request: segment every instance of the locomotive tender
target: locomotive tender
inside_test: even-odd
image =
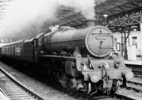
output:
[[[8,44],[1,47],[1,55],[3,56],[12,58],[24,61],[35,63],[40,63],[44,61],[47,62],[54,64],[58,64],[55,66],[47,66],[48,68],[48,72],[54,72],[54,76],[56,76],[60,84],[65,88],[70,88],[82,91],[89,93],[95,93],[99,91],[106,93],[115,92],[119,86],[119,79],[121,79],[125,77],[127,80],[133,77],[133,74],[131,70],[125,66],[124,62],[121,56],[115,53],[114,48],[113,35],[111,31],[107,28],[103,26],[92,26],[82,29],[78,29],[65,26],[61,26],[56,28],[50,32],[45,34],[41,34],[34,38],[30,40],[23,40],[11,43]]]

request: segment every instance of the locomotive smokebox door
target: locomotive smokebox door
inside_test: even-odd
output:
[[[85,39],[85,41],[86,47],[91,54],[96,57],[104,57],[108,55],[112,52],[113,46],[113,37],[111,32],[108,28],[101,26],[97,26],[93,28],[92,28],[88,33]]]

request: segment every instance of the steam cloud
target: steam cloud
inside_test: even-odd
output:
[[[40,32],[42,32],[41,27],[43,27],[43,25],[48,24],[55,22],[59,20],[56,16],[57,16],[58,7],[62,5],[65,5],[63,6],[74,8],[76,12],[80,12],[88,19],[94,19],[94,7],[95,5],[94,0],[14,0],[10,2],[9,3],[6,9],[7,9],[7,11],[5,15],[3,20],[0,23],[0,36],[3,37],[28,37],[32,35],[34,36],[35,35]]]

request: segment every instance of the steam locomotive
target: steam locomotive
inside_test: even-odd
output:
[[[101,26],[90,26],[86,28],[80,29],[78,29],[66,26],[58,26],[54,28],[53,27],[51,31],[45,34],[40,34],[34,38],[33,38],[29,40],[22,40],[15,42],[9,43],[1,47],[1,56],[11,58],[28,62],[35,63],[49,62],[51,65],[46,67],[48,68],[47,72],[49,73],[53,73],[55,77],[56,75],[57,80],[61,85],[63,88],[67,88],[74,89],[78,91],[82,91],[87,93],[90,94],[94,94],[98,92],[102,92],[107,94],[114,93],[119,88],[120,84],[119,80],[121,79],[126,80],[124,79],[130,80],[133,76],[131,69],[127,68],[124,63],[123,57],[122,57],[117,53],[114,50],[113,34],[112,33],[107,27]],[[57,66],[51,66],[53,65],[51,64],[55,65]]]

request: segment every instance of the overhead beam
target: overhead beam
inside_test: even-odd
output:
[[[142,7],[142,0],[116,0],[118,1],[115,0],[115,3],[114,0],[108,0],[107,2],[106,0],[106,4],[104,3],[97,6],[96,9],[97,10],[96,13],[99,14],[99,13],[102,14],[108,12],[106,13],[110,12],[108,13],[112,15],[123,12],[133,9],[134,9],[138,7]],[[113,7],[111,3],[111,5],[111,7],[109,3],[111,2],[112,1],[113,1],[114,5],[113,3]]]

